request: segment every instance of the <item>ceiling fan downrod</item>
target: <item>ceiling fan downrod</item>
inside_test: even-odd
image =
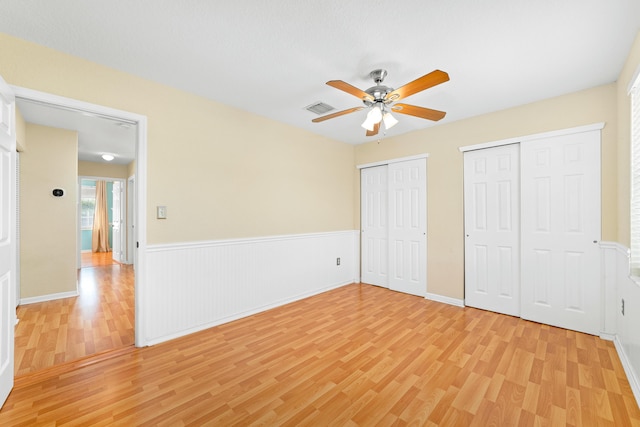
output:
[[[387,75],[388,74],[386,70],[382,69],[377,69],[370,72],[369,75],[373,80],[378,85],[382,83]]]

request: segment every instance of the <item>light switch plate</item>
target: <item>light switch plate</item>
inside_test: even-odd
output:
[[[167,217],[167,207],[165,206],[157,206],[157,219],[166,219]]]

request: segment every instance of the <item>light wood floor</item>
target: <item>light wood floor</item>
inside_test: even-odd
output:
[[[112,252],[100,252],[96,253],[90,252],[82,252],[81,255],[81,268],[96,267],[119,264],[113,259]]]
[[[113,262],[110,253],[83,254],[82,259],[83,268],[78,271],[79,296],[75,297],[19,306],[16,312],[19,320],[15,333],[15,376],[21,376],[62,363],[82,358],[102,352],[134,344],[134,275],[132,267]]]
[[[225,425],[353,426],[394,425],[461,426],[640,426],[640,412],[612,343],[591,336],[471,308],[458,308],[368,285],[355,284],[162,344],[140,349],[128,348],[93,361],[88,360],[21,377],[0,414],[0,425]]]

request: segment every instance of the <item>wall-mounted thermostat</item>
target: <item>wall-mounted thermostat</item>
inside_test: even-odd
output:
[[[56,188],[52,190],[52,195],[55,197],[63,197],[64,195],[64,190],[60,188]]]

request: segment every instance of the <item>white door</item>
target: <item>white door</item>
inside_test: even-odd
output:
[[[15,200],[16,178],[15,173],[16,161],[15,98],[11,89],[0,76],[0,407],[4,403],[13,386],[14,356],[14,329],[16,321],[15,299],[16,275],[16,209]]]
[[[522,189],[521,220],[522,257],[521,280],[522,303],[521,310],[522,318],[597,335],[600,325],[600,261],[598,244],[601,235],[600,172],[600,131],[592,131],[525,142],[521,144],[521,185]]]
[[[127,232],[126,243],[127,250],[126,263],[135,265],[135,244],[136,240],[135,235],[135,177],[131,177],[128,179],[127,194]]]
[[[122,209],[124,205],[122,202],[123,186],[121,181],[113,181],[112,190],[112,259],[118,262],[124,262],[123,255],[123,247],[122,242],[123,232],[122,228],[123,218]]]
[[[361,278],[362,282],[388,288],[388,165],[361,169],[361,242],[362,247]]]
[[[426,184],[426,159],[419,159],[389,164],[389,285],[390,289],[420,296],[426,296]]]
[[[520,217],[519,204],[520,187],[519,144],[513,144],[491,148],[464,152],[465,263],[465,305],[516,316],[520,316]]]

